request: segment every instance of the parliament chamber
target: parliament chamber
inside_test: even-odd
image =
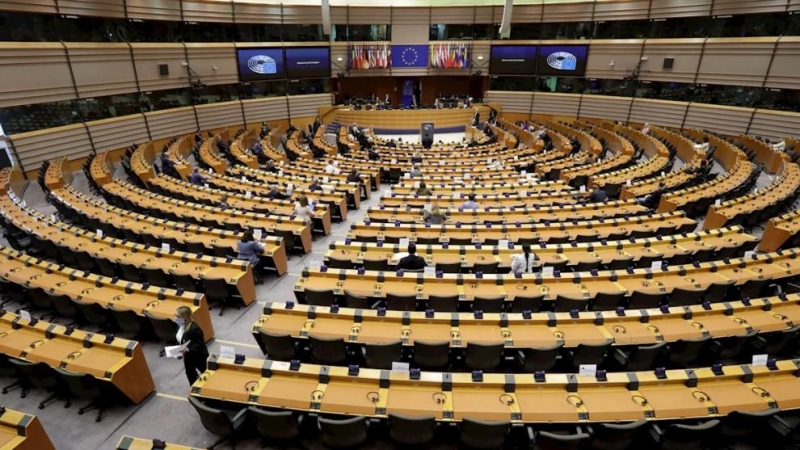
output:
[[[800,448],[800,77],[800,2],[796,0],[405,0],[401,2],[274,0],[0,0],[0,448],[41,450],[318,449],[787,449]]]

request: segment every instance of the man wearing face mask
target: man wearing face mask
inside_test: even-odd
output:
[[[205,344],[204,334],[201,328],[197,324],[193,322],[190,307],[182,306],[176,309],[176,323],[178,327],[177,339],[181,345],[189,343],[187,347],[183,352],[183,360],[186,373],[190,385],[192,385],[206,369],[206,363],[209,356],[208,350]]]

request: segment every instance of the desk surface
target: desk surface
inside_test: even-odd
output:
[[[86,373],[113,384],[136,405],[156,389],[141,347],[138,342],[114,337],[110,343],[105,343],[106,335],[90,333],[34,319],[29,320],[7,312],[0,316],[0,352],[12,357],[34,362],[41,362],[53,367],[77,373]]]
[[[153,440],[133,437],[132,436],[125,435],[120,440],[116,447],[116,450],[153,450]],[[175,444],[165,443],[164,450],[203,450],[203,449]]]
[[[5,450],[56,450],[40,421],[36,416],[5,408],[5,412],[0,417],[0,449]]]
[[[246,405],[258,405],[304,411],[385,418],[394,413],[416,416],[434,416],[438,421],[457,422],[466,417],[483,420],[499,420],[520,423],[556,423],[630,421],[641,419],[658,420],[717,417],[736,409],[743,411],[762,411],[774,406],[786,410],[800,407],[800,379],[795,376],[800,360],[777,361],[777,370],[746,365],[725,367],[722,375],[714,375],[710,369],[680,370],[666,371],[664,379],[658,379],[653,372],[609,373],[606,381],[574,374],[546,374],[544,382],[536,382],[532,374],[483,374],[482,381],[472,381],[472,374],[423,372],[418,380],[411,380],[409,374],[363,368],[354,376],[348,375],[348,368],[302,364],[297,371],[289,369],[289,363],[250,358],[238,365],[231,359],[210,355],[207,370],[192,387],[192,396],[225,400]]]

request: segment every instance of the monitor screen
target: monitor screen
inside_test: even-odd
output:
[[[588,52],[588,46],[584,45],[542,45],[539,50],[539,56],[537,64],[537,74],[547,76],[581,76],[585,75]]]
[[[237,57],[240,82],[281,79],[285,77],[283,49],[279,48],[249,48],[245,49],[237,49]]]
[[[331,76],[330,47],[299,47],[297,48],[286,48],[286,55],[287,77],[291,79],[306,78],[327,78]]]
[[[535,74],[537,47],[532,45],[504,45],[500,46],[492,46],[490,60],[490,75],[529,75],[531,76]]]

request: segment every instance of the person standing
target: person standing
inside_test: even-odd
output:
[[[183,345],[188,343],[187,348],[182,351],[184,364],[186,375],[190,385],[193,385],[199,377],[206,369],[206,364],[209,354],[205,341],[203,330],[193,321],[190,308],[186,306],[177,307],[175,320],[178,326],[178,332],[176,336],[179,343]]]

